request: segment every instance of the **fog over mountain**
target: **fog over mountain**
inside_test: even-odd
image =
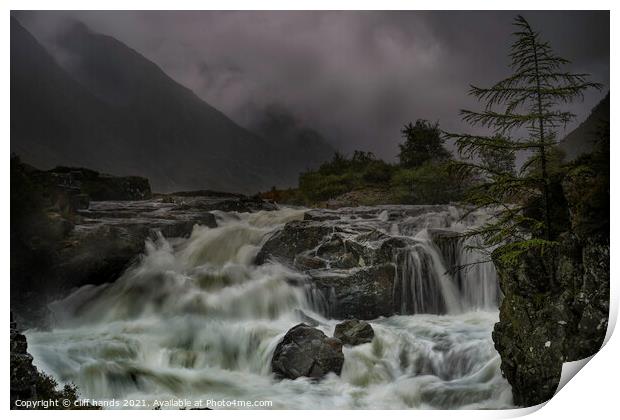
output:
[[[579,118],[564,131],[569,132],[588,116],[590,109],[602,99],[609,87],[609,12],[531,11],[473,11],[313,12],[277,11],[240,12],[180,11],[58,12],[19,12],[14,14],[61,59],[64,54],[55,41],[57,33],[65,27],[69,18],[82,21],[95,31],[115,37],[157,64],[174,79],[243,126],[249,126],[265,108],[274,104],[284,108],[307,126],[324,134],[340,151],[369,150],[388,160],[394,159],[400,139],[399,130],[404,123],[419,118],[438,120],[444,129],[460,131],[465,128],[458,115],[459,108],[477,106],[467,95],[468,84],[487,85],[509,74],[507,53],[511,41],[512,19],[521,12],[560,55],[572,60],[571,71],[592,73],[592,79],[605,84],[604,92],[589,92],[584,101],[571,107]]]
[[[332,150],[319,135],[306,139],[305,153],[300,154],[294,134],[284,142],[275,137],[267,139],[247,131],[168,76],[155,64],[112,37],[95,33],[81,23],[74,22],[57,35],[56,45],[63,50],[62,68],[34,38],[13,18],[11,28],[11,107],[12,151],[29,163],[43,168],[60,164],[64,165],[85,166],[110,173],[141,175],[149,178],[156,191],[165,191],[206,188],[250,193],[276,186],[294,185],[299,171],[330,157]]]

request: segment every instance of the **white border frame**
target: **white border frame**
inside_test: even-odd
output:
[[[57,0],[53,2],[41,0],[4,1],[5,13],[0,23],[3,34],[0,45],[1,72],[4,85],[0,115],[2,131],[2,146],[5,158],[1,162],[3,175],[0,182],[3,200],[0,232],[2,251],[0,255],[3,270],[2,283],[2,299],[7,319],[1,324],[4,338],[9,336],[9,316],[10,212],[9,200],[10,112],[10,69],[9,10],[139,10],[312,10],[482,10],[610,10],[610,87],[613,82],[617,65],[617,45],[618,32],[614,29],[620,22],[613,6],[619,2],[593,0],[585,1],[566,0],[561,2],[527,0],[494,2],[481,0],[459,1],[455,0],[418,2],[403,0],[385,0],[378,2],[363,0],[356,1],[300,0],[289,2],[281,0],[242,0],[214,1],[180,0],[171,1],[155,0],[141,2],[132,0],[92,0],[86,3],[75,0]],[[382,415],[405,419],[453,419],[510,418],[533,413],[532,418],[561,418],[565,420],[575,418],[611,418],[615,414],[617,393],[616,382],[619,373],[617,356],[620,346],[617,337],[610,337],[617,320],[618,302],[618,282],[614,279],[619,271],[618,263],[611,259],[611,295],[609,328],[604,348],[584,367],[581,362],[566,364],[563,370],[563,382],[582,367],[576,380],[569,381],[551,401],[540,406],[522,409],[490,411],[434,411],[418,410],[396,411],[353,411],[329,412],[330,415],[346,418],[367,419]],[[290,412],[283,410],[272,411],[250,410],[239,411],[221,410],[205,413],[201,411],[185,412],[181,416],[213,416],[227,418],[250,416],[254,419],[295,416],[304,419],[323,415],[309,410]],[[126,418],[144,418],[154,413],[159,416],[179,416],[179,411],[89,411],[87,415]],[[11,411],[10,415],[20,419],[44,415],[50,418],[82,417],[85,412],[53,411]],[[4,409],[9,410],[9,355],[6,344],[3,351],[3,384],[1,394]],[[611,215],[619,210],[617,193],[618,169],[611,165]],[[614,107],[612,97],[611,118],[611,132],[616,133],[618,113]],[[612,249],[618,237],[618,224],[611,219],[611,237]],[[611,159],[620,158],[618,145],[611,141]]]

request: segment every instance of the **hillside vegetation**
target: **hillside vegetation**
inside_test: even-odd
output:
[[[452,162],[451,155],[445,148],[438,124],[433,124],[425,120],[417,120],[415,124],[411,123],[404,126],[401,131],[403,139],[398,157],[398,163],[391,164],[377,158],[370,152],[356,151],[349,157],[337,152],[317,169],[300,174],[298,188],[285,190],[273,189],[261,196],[283,203],[323,207],[328,206],[335,207],[361,205],[392,204],[442,204],[459,201],[465,189],[471,184],[472,180],[456,176],[451,170]]]

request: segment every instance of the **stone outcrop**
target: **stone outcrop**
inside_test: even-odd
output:
[[[189,207],[181,207],[175,204],[166,203],[161,200],[150,201],[102,202],[93,202],[88,209],[79,211],[79,218],[74,228],[63,243],[63,247],[58,252],[58,262],[51,268],[62,281],[61,288],[66,289],[87,284],[100,284],[115,280],[133,259],[140,255],[147,239],[156,239],[160,232],[165,238],[188,237],[196,224],[215,228],[217,224],[214,214]]]
[[[594,355],[602,345],[607,331],[609,310],[609,222],[603,208],[608,200],[603,181],[590,171],[582,168],[579,172],[570,174],[563,179],[564,194],[569,205],[571,229],[560,236],[557,241],[557,246],[531,249],[509,262],[494,258],[504,298],[500,308],[500,322],[495,325],[493,340],[502,360],[502,371],[512,387],[515,405],[532,406],[549,400],[554,394],[560,378],[562,363],[581,359]]]
[[[565,322],[562,309],[553,291],[548,287],[551,283],[553,266],[551,257],[544,259],[535,250],[522,257],[519,265],[505,265],[499,260],[495,261],[504,297],[500,310],[500,321],[495,326],[493,333],[493,340],[502,360],[501,366],[502,372],[512,387],[514,404],[520,406],[530,406],[539,404],[548,400],[553,396],[559,382],[563,360],[562,352],[565,335]]]
[[[396,271],[393,261],[396,251],[409,245],[404,239],[394,238],[364,224],[364,220],[377,217],[377,209],[360,210],[347,217],[361,220],[359,226],[337,222],[340,216],[327,211],[312,210],[306,213],[303,220],[290,222],[266,241],[256,257],[256,264],[262,264],[271,260],[287,265],[307,273],[310,287],[323,301],[316,306],[322,307],[325,316],[340,319],[354,318],[366,320],[394,314],[397,304],[394,300],[393,294]]]
[[[354,319],[341,322],[335,326],[334,337],[340,340],[343,344],[353,346],[372,342],[374,335],[374,331],[371,325],[366,322]]]
[[[382,316],[390,316],[396,313],[393,292],[395,273],[395,266],[391,264],[382,264],[349,271],[345,271],[340,274],[332,272],[328,274],[322,273],[311,277],[312,286],[324,296],[327,302],[326,316],[337,319],[355,318],[365,320],[375,319]]]
[[[11,294],[12,308],[21,322],[41,325],[46,317],[46,303],[74,288],[89,284],[100,284],[113,281],[142,253],[147,239],[156,239],[160,234],[167,238],[188,237],[196,224],[214,228],[217,224],[214,211],[228,211],[245,212],[276,209],[275,204],[253,197],[198,190],[195,196],[189,192],[153,197],[147,180],[139,177],[113,177],[83,168],[59,168],[49,171],[41,171],[13,159],[11,165],[12,188],[11,201],[12,214],[19,214],[11,228]]]
[[[364,320],[397,314],[414,313],[413,305],[402,301],[403,296],[411,298],[410,293],[402,290],[403,282],[398,279],[396,265],[420,242],[412,237],[391,235],[386,233],[392,223],[401,223],[406,220],[405,227],[417,232],[426,228],[428,214],[437,214],[438,221],[432,220],[433,224],[449,226],[450,222],[437,206],[387,206],[383,208],[364,207],[334,210],[311,210],[305,213],[304,220],[289,222],[264,243],[255,260],[258,265],[271,261],[276,261],[306,273],[309,287],[312,291],[312,298],[325,316],[338,319],[354,318]],[[445,237],[454,246],[458,245],[455,232],[439,229],[428,229],[433,232],[431,239]],[[426,292],[436,297],[436,288],[428,287]],[[438,313],[445,313],[445,306],[435,305]],[[426,257],[423,270],[432,270]],[[386,229],[377,229],[383,223]],[[452,263],[445,254],[447,263]],[[417,253],[424,253],[418,247]],[[434,277],[428,282],[435,283]]]
[[[393,292],[396,271],[393,262],[394,251],[407,245],[404,241],[388,236],[376,230],[367,229],[355,232],[331,223],[333,219],[327,215],[322,215],[310,211],[305,220],[289,222],[265,243],[256,258],[256,263],[261,264],[273,260],[293,267],[307,273],[311,288],[320,294],[324,301],[324,315],[339,319],[354,318],[367,320],[395,314]]]
[[[325,224],[306,221],[294,221],[286,224],[283,229],[275,233],[264,245],[259,252],[256,258],[256,263],[260,265],[272,259],[282,263],[291,265],[294,264],[295,257],[305,251],[311,250],[323,243],[327,236],[335,232],[333,227]]]
[[[275,349],[271,364],[272,370],[278,377],[291,379],[295,379],[300,377],[321,378],[331,372],[340,375],[344,361],[342,349],[342,344],[338,339],[328,337],[321,331],[302,323],[297,325],[289,330]]]
[[[102,201],[115,200],[142,200],[151,199],[152,193],[148,179],[137,176],[127,176],[123,177],[109,175],[85,168],[58,167],[48,171],[31,170],[31,178],[40,185],[49,191],[55,190],[61,196],[65,196],[76,203],[78,208],[85,208],[88,200]]]

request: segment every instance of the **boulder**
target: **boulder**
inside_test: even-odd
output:
[[[306,213],[306,220],[289,222],[266,241],[255,260],[256,264],[263,264],[270,259],[290,266],[308,274],[308,285],[312,290],[312,295],[320,298],[323,315],[338,319],[356,318],[366,320],[396,314],[395,308],[402,307],[394,300],[395,268],[394,263],[396,255],[404,248],[410,245],[412,240],[392,237],[363,223],[344,226],[334,222],[331,214],[313,211]]]
[[[292,265],[297,255],[305,251],[311,250],[317,247],[324,241],[326,237],[334,232],[335,228],[326,224],[307,221],[294,221],[286,224],[283,229],[277,232],[263,245],[256,258],[256,264],[263,264],[269,260],[273,259],[285,264]]]
[[[340,340],[343,344],[353,346],[371,342],[374,337],[374,331],[370,324],[366,322],[354,319],[341,322],[335,326],[334,337]]]
[[[265,243],[257,255],[255,262],[259,265],[269,260],[274,260],[303,270],[321,268],[327,266],[338,269],[348,269],[372,265],[384,264],[392,261],[396,249],[402,248],[408,245],[407,239],[395,238],[363,224],[350,226],[345,226],[333,222],[333,215],[311,211],[305,214],[305,220],[288,222],[282,229],[271,236]]]
[[[330,372],[341,374],[344,358],[342,350],[342,344],[339,339],[327,337],[322,331],[303,323],[295,326],[288,331],[276,348],[271,363],[272,370],[278,377],[292,379],[301,377],[322,378]]]

